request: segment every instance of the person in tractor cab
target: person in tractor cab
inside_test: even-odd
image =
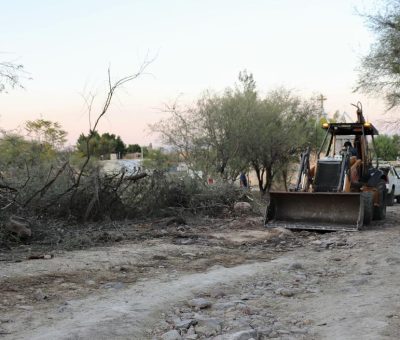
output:
[[[344,191],[352,191],[352,184],[354,185],[358,183],[360,178],[360,169],[362,162],[360,158],[359,160],[358,152],[356,148],[351,145],[353,144],[349,141],[346,141],[343,146],[343,149],[348,151],[349,153],[350,158],[349,163],[349,170],[348,175],[349,175],[347,179],[344,187]]]
[[[358,154],[357,149],[353,147],[351,142],[350,141],[346,141],[344,144],[344,149],[349,151],[350,157],[353,157],[354,156],[358,158]]]

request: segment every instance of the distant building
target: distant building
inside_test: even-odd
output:
[[[123,158],[126,159],[140,159],[142,158],[142,154],[140,152],[136,152],[134,153],[129,153],[125,154]]]

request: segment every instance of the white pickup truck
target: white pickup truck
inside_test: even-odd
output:
[[[388,178],[388,183],[386,184],[387,188],[387,204],[388,206],[392,206],[396,199],[397,203],[400,203],[400,174],[399,176],[400,167],[397,167],[391,164],[387,163],[383,164],[380,164],[379,167],[382,171],[384,171]]]

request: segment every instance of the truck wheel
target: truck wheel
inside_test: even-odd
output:
[[[392,188],[391,192],[387,194],[387,206],[393,206],[394,204],[395,195],[394,197],[395,191],[395,187],[392,187]]]
[[[379,193],[379,206],[374,206],[373,219],[376,220],[380,220],[385,219],[386,215],[386,197],[387,191],[385,182],[382,178],[378,183],[376,187]]]
[[[362,194],[361,192],[361,197],[364,209],[364,214],[363,225],[368,225],[371,223],[373,216],[373,208],[374,210],[373,201],[373,196],[372,192],[363,192]]]

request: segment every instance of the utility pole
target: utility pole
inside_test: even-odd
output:
[[[328,99],[322,94],[321,95],[317,97],[317,99],[320,103],[321,111],[321,116],[325,118],[326,118],[327,115],[326,114],[324,108],[324,101]]]
[[[315,145],[317,148],[318,142],[318,134],[317,130],[319,126],[321,118],[321,117],[325,117],[323,118],[327,119],[327,115],[324,110],[324,101],[328,99],[321,93],[322,94],[315,99],[320,102],[320,113],[319,113],[315,122]]]

